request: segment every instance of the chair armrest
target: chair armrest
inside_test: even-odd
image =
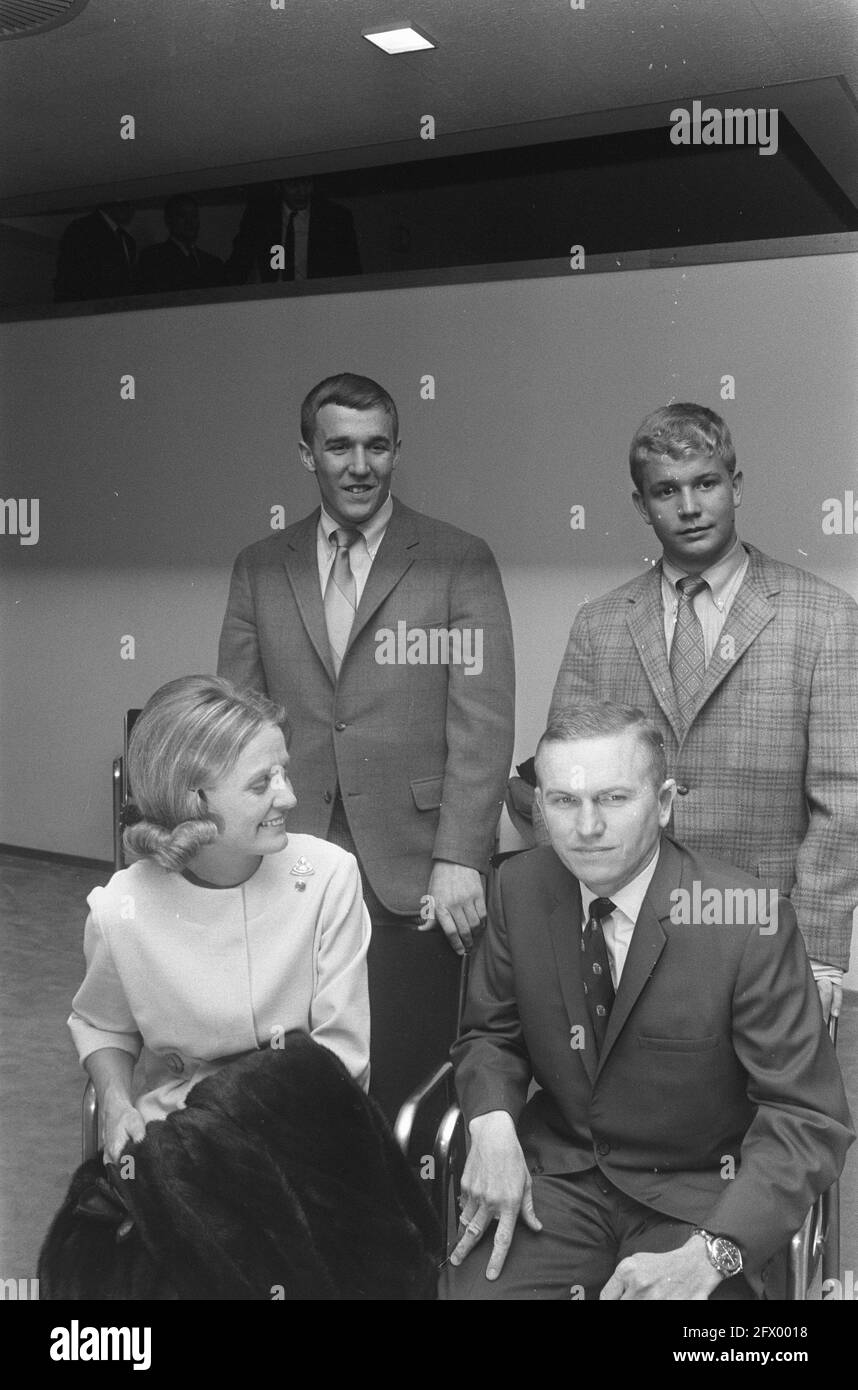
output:
[[[427,1102],[439,1094],[443,1094],[449,1106],[453,1100],[453,1069],[451,1061],[445,1061],[422,1083],[414,1090],[401,1106],[394,1125],[394,1136],[402,1152],[407,1156],[409,1151],[414,1130],[420,1111]]]

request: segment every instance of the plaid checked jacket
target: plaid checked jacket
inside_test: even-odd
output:
[[[583,606],[575,618],[552,697],[550,715],[565,705],[600,697],[639,707],[658,724],[664,735],[669,769],[679,786],[669,833],[698,851],[743,868],[791,898],[810,957],[847,968],[854,908],[858,899],[858,605],[844,592],[803,570],[774,560],[748,544],[750,563],[698,693],[687,732],[683,738],[665,648],[660,566]]]

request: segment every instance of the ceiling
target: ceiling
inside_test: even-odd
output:
[[[305,0],[284,0],[284,9],[273,9],[271,0],[89,0],[78,16],[63,26],[0,44],[0,217],[71,208],[112,193],[141,198],[179,186],[210,189],[300,170],[315,172],[635,128],[667,120],[672,106],[723,94],[750,95],[758,106],[780,105],[849,197],[858,200],[858,0],[588,0],[577,10],[568,0]],[[407,17],[439,42],[434,52],[388,57],[361,38],[361,30]],[[419,139],[420,117],[430,113],[437,124],[434,142]],[[120,140],[120,118],[134,115],[135,139]]]

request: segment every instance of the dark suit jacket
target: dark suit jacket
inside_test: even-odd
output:
[[[224,264],[219,258],[195,247],[196,262],[179,247],[175,241],[169,240],[144,248],[140,255],[139,266],[139,288],[142,293],[167,292],[215,287],[224,284]]]
[[[582,607],[573,624],[551,702],[551,712],[582,700],[606,698],[640,707],[664,733],[669,770],[680,785],[670,832],[689,846],[744,868],[791,897],[810,956],[845,968],[848,964],[853,911],[858,899],[858,605],[844,593],[803,570],[775,561],[749,545],[750,563],[701,686],[688,730],[682,738],[665,647],[660,566]]]
[[[239,284],[244,283],[255,266],[262,282],[276,281],[279,273],[271,268],[271,246],[282,244],[282,201],[279,191],[268,186],[261,192],[255,191],[248,200],[226,269],[227,282]],[[361,265],[353,221],[349,210],[320,195],[311,197],[308,236],[308,279],[361,274]]]
[[[71,223],[63,232],[59,247],[53,299],[57,302],[78,301],[130,295],[136,291],[135,261],[136,257],[136,244],[132,236],[122,228],[121,237],[114,233],[99,211]],[[128,255],[123,251],[121,241],[126,245]]]
[[[282,532],[248,547],[236,560],[220,644],[218,672],[240,685],[255,687],[285,705],[291,730],[291,773],[299,806],[288,816],[291,829],[325,837],[338,785],[362,867],[381,902],[393,912],[416,914],[435,857],[486,870],[511,761],[514,729],[514,665],[511,626],[501,579],[491,551],[481,539],[394,502],[393,514],[367,579],[339,676],[335,682],[326,629],[317,560],[317,511]],[[397,633],[401,629],[459,628],[482,632],[482,671],[468,673],[464,665],[379,663],[381,632]]]
[[[791,904],[782,900],[775,933],[762,934],[758,925],[676,925],[671,919],[671,890],[760,887],[758,881],[663,838],[660,859],[636,924],[601,1054],[576,1047],[572,1030],[587,1021],[579,945],[582,909],[579,884],[548,844],[516,856],[500,866],[485,934],[473,960],[462,1032],[453,1049],[457,1087],[466,1118],[502,1108],[515,1120],[528,1164],[534,1173],[577,1172],[597,1165],[618,1188],[659,1212],[731,1237],[743,1248],[751,1281],[799,1227],[811,1203],[839,1174],[852,1134],[838,1063],[823,1024],[818,997]],[[728,1155],[736,1160],[736,1177],[721,1177]],[[542,1088],[525,1102],[531,1076]]]

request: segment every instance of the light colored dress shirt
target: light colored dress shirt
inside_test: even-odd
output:
[[[615,910],[601,920],[615,991],[619,985],[638,915],[657,866],[660,850],[660,841],[654,854],[643,870],[625,886],[609,895],[600,895],[591,890],[583,881],[579,881],[582,899],[583,917],[581,928],[583,935],[589,915],[590,904],[598,896],[608,896],[615,905]]]
[[[706,662],[708,666],[730,609],[747,571],[750,557],[737,538],[729,552],[715,564],[700,573],[709,586],[693,597],[693,608],[702,626]],[[670,654],[678,609],[677,582],[687,574],[663,557],[661,579],[666,648]]]
[[[368,521],[357,528],[364,539],[355,542],[349,552],[351,569],[355,579],[357,604],[359,604],[373,562],[383,538],[393,512],[393,499],[389,494],[384,503]],[[328,578],[336,553],[336,544],[331,538],[333,531],[339,528],[340,523],[334,520],[322,505],[317,531],[317,554],[321,592],[324,597]]]

